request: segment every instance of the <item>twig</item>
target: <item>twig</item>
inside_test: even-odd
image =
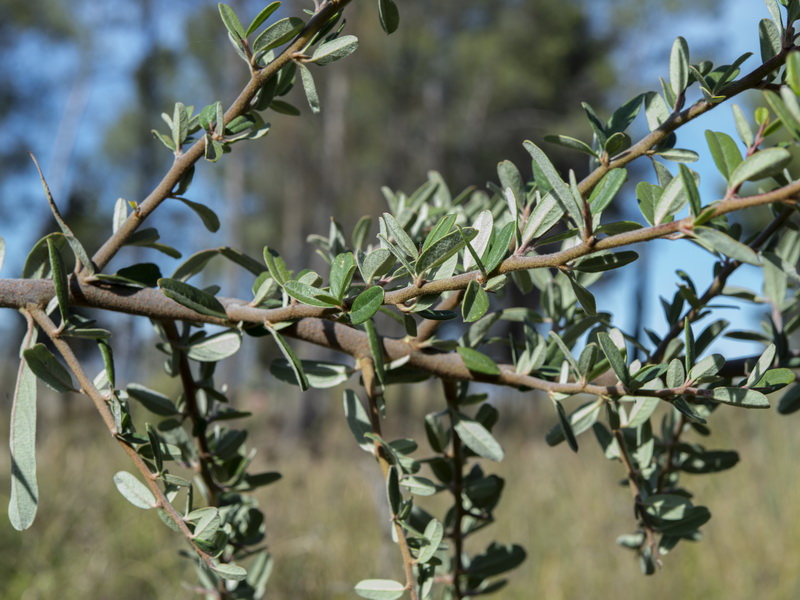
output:
[[[170,196],[175,188],[192,166],[203,157],[205,145],[204,140],[200,139],[187,150],[178,156],[159,184],[153,190],[136,208],[112,236],[105,241],[91,259],[98,270],[102,270],[119,251],[130,237],[155,209]],[[328,0],[320,10],[314,14],[300,33],[283,51],[278,57],[263,68],[254,72],[243,90],[224,114],[224,125],[251,110],[251,102],[263,85],[293,60],[292,56],[303,49],[337,12],[341,11],[352,0]]]
[[[457,403],[458,396],[456,382],[446,379],[442,381],[450,419],[452,432],[452,453],[453,479],[450,490],[454,500],[453,511],[453,524],[450,534],[454,548],[453,568],[451,572],[454,597],[458,600],[463,599],[460,580],[463,570],[462,556],[463,552],[463,542],[462,521],[465,514],[463,503],[463,479],[464,455],[460,438],[454,427],[458,410]]]
[[[378,405],[378,397],[380,393],[373,360],[370,356],[360,356],[357,361],[363,378],[364,387],[368,396],[370,420],[373,434],[381,435],[380,417]],[[413,568],[415,561],[410,551],[405,532],[392,508],[392,521],[403,561],[406,581],[406,587],[409,591],[411,600],[419,600],[414,578]],[[375,455],[381,467],[385,482],[388,476],[390,466],[383,446],[379,442],[375,440]]]
[[[105,397],[94,385],[91,378],[87,375],[79,361],[68,344],[58,336],[58,329],[42,308],[35,305],[29,305],[26,310],[48,336],[63,358],[81,386],[81,391],[91,399],[107,427],[111,433],[132,461],[156,499],[156,506],[164,510],[170,519],[184,536],[198,555],[210,568],[214,568],[214,559],[197,545],[194,540],[193,535],[183,518],[170,502],[158,484],[158,479],[134,448],[120,437],[115,425],[114,418],[109,408]]]

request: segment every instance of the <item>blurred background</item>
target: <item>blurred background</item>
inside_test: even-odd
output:
[[[269,113],[273,128],[263,141],[238,145],[218,164],[200,163],[188,197],[217,211],[224,226],[212,236],[183,204],[166,202],[153,226],[186,257],[203,248],[232,245],[258,258],[265,243],[279,250],[292,268],[320,263],[305,239],[311,233],[325,234],[334,214],[348,235],[359,218],[386,210],[380,186],[412,192],[437,169],[454,192],[495,179],[498,160],[510,159],[529,177],[530,161],[521,141],[559,132],[589,141],[591,133],[579,102],[589,102],[605,119],[614,108],[668,76],[669,52],[676,35],[687,37],[694,62],[728,63],[747,50],[755,53],[743,69],[758,64],[757,20],[769,16],[763,3],[746,0],[561,0],[465,0],[432,3],[400,1],[401,28],[388,39],[378,26],[375,3],[356,0],[347,11],[348,31],[360,37],[360,49],[346,60],[314,71],[323,113],[311,116],[299,85],[289,98],[304,113],[301,119]],[[36,153],[64,217],[91,253],[108,236],[115,199],[141,201],[169,167],[172,156],[152,135],[177,100],[200,108],[217,100],[230,103],[247,78],[247,70],[228,43],[214,2],[4,0],[0,2],[0,126],[0,234],[8,243],[2,277],[17,277],[32,243],[55,228],[27,151]],[[484,467],[508,479],[497,523],[475,539],[472,552],[495,540],[523,545],[529,554],[499,598],[798,598],[799,523],[793,513],[800,496],[792,459],[800,449],[792,419],[765,412],[717,411],[707,447],[739,449],[743,459],[732,471],[686,483],[714,515],[700,544],[680,544],[657,576],[644,579],[633,555],[613,543],[633,525],[629,491],[617,485],[624,472],[603,458],[592,438],[581,438],[581,454],[547,446],[542,438],[553,422],[552,408],[534,395],[498,389],[491,396],[502,412],[496,432],[506,451],[506,462]],[[276,565],[267,598],[351,598],[353,584],[364,577],[399,577],[398,552],[389,539],[379,470],[354,444],[342,416],[340,390],[301,395],[268,376],[271,349],[254,338],[219,370],[239,408],[252,410],[250,445],[259,449],[258,468],[282,471],[284,479],[259,493]],[[151,514],[132,508],[114,489],[110,477],[129,466],[84,398],[55,396],[41,390],[39,423],[41,507],[33,529],[19,534],[0,518],[0,596],[11,599],[144,598],[191,597],[179,579],[194,580],[188,563],[176,554],[184,543]],[[673,296],[677,267],[688,271],[702,289],[710,282],[712,257],[698,255],[688,243],[661,242],[641,249],[641,265],[598,289],[598,307],[614,311],[623,328],[643,325],[663,331],[658,295]],[[178,393],[154,357],[150,325],[119,315],[102,315],[102,324],[115,332],[118,379]],[[424,438],[421,417],[442,402],[434,385],[389,390],[387,436]],[[22,319],[3,313],[0,328],[8,342],[0,374],[0,435],[6,439]],[[704,152],[703,129],[734,130],[728,106],[712,112],[678,138],[678,146]],[[204,282],[220,284],[224,295],[247,295],[252,280],[243,270],[213,262]],[[136,262],[156,262],[167,275],[180,263],[147,248],[128,248],[109,266],[109,273]],[[698,162],[705,202],[717,197],[723,184],[709,160]],[[588,165],[581,155],[552,148],[559,167],[585,174]],[[726,316],[744,330],[760,316],[757,310],[741,308]],[[256,15],[264,2],[230,1],[244,22]],[[288,0],[278,15],[298,15],[312,3]],[[760,290],[761,282],[745,269],[733,283]],[[756,347],[725,342],[729,355],[755,353]],[[0,472],[9,474],[7,444],[0,446]],[[636,201],[631,189],[621,202],[635,212]],[[628,179],[653,177],[644,165]],[[0,505],[7,502],[8,484],[1,484]],[[640,118],[632,134],[645,131]]]

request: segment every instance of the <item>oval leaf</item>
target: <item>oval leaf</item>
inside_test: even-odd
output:
[[[464,444],[477,455],[497,462],[501,461],[504,456],[502,448],[488,430],[480,423],[460,414],[454,426],[454,430]]]
[[[117,472],[113,479],[116,486],[125,499],[135,506],[147,510],[156,507],[157,503],[156,499],[151,490],[142,483],[132,474],[124,471]]]
[[[37,345],[23,351],[23,356],[27,365],[36,376],[38,378],[49,387],[55,391],[61,393],[76,391],[70,373],[43,344],[35,344]]]
[[[736,188],[746,181],[754,181],[775,175],[781,172],[784,167],[791,161],[791,154],[787,149],[775,147],[759,151],[747,158],[736,167],[731,174],[728,182],[729,188]]]
[[[383,288],[379,286],[373,286],[365,290],[353,301],[349,315],[352,324],[357,325],[363,323],[375,315],[382,305],[385,293]]]
[[[178,280],[165,278],[160,278],[157,283],[163,294],[178,303],[199,313],[204,315],[227,319],[224,308],[220,302],[211,294]]]
[[[190,345],[187,350],[187,356],[191,359],[200,362],[215,362],[229,357],[237,352],[241,345],[241,334],[237,331],[225,331],[206,337],[197,342]]]
[[[404,595],[406,589],[404,584],[393,580],[379,579],[369,579],[360,581],[355,587],[354,590],[360,597],[372,600],[394,600],[399,598]]]

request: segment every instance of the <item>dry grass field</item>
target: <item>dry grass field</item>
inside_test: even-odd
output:
[[[517,394],[497,401],[507,405],[496,432],[506,451],[506,461],[484,467],[506,478],[506,492],[497,513],[499,521],[472,540],[474,550],[494,539],[523,544],[529,556],[496,598],[566,600],[618,598],[735,600],[755,598],[788,599],[800,597],[800,581],[796,570],[800,560],[800,480],[794,460],[800,453],[797,417],[780,417],[772,411],[719,410],[712,421],[713,435],[701,443],[713,448],[739,448],[743,460],[731,471],[685,482],[696,494],[694,503],[707,505],[714,515],[700,544],[682,543],[665,560],[665,568],[653,577],[642,577],[633,554],[614,545],[615,536],[631,529],[630,493],[617,483],[623,476],[620,465],[605,461],[591,435],[580,437],[581,451],[576,456],[564,446],[549,448],[542,438],[552,418],[547,404]],[[184,544],[152,514],[129,505],[115,490],[111,478],[117,470],[130,468],[101,426],[76,427],[97,417],[89,410],[75,405],[65,427],[56,428],[52,418],[41,418],[39,466],[42,503],[32,530],[16,533],[4,518],[0,524],[0,597],[8,600],[163,599],[195,597],[179,579],[194,580],[187,563],[176,554]],[[398,577],[400,567],[395,546],[390,543],[378,466],[354,445],[342,415],[339,392],[310,400],[321,410],[302,436],[292,433],[301,401],[283,387],[273,396],[244,400],[256,413],[250,443],[260,449],[260,467],[282,471],[285,478],[258,494],[267,516],[268,540],[276,562],[266,598],[278,600],[353,598],[352,584],[365,577]],[[400,388],[390,394],[386,437],[409,435],[425,440],[416,424],[426,409],[424,400],[405,398]],[[8,474],[8,451],[0,453],[1,470]],[[3,484],[0,500],[5,507],[9,485]],[[443,506],[437,497],[428,506]]]

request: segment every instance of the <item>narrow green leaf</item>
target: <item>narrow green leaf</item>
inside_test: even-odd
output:
[[[23,357],[19,366],[11,411],[11,422],[9,436],[9,444],[11,460],[11,489],[8,508],[9,519],[14,529],[21,531],[30,528],[35,518],[38,506],[39,497],[36,468],[36,424],[37,400],[36,377]]]
[[[738,261],[753,265],[760,266],[761,262],[758,256],[750,247],[735,240],[721,231],[709,227],[699,226],[693,229],[693,234],[695,237],[713,250],[723,255]]]
[[[621,353],[608,333],[604,332],[599,332],[597,336],[600,347],[610,364],[617,377],[624,385],[628,385],[630,381],[630,375],[622,353]]]
[[[213,295],[176,279],[160,278],[157,283],[163,294],[176,302],[201,314],[216,317],[222,319],[227,319],[224,306]]]
[[[331,295],[337,299],[342,300],[350,286],[356,267],[355,258],[351,252],[345,252],[337,255],[331,265],[330,280],[330,287]]]
[[[415,265],[415,271],[417,275],[422,275],[427,271],[443,264],[465,246],[465,240],[470,241],[475,238],[478,232],[474,229],[470,227],[465,227],[458,231],[453,231],[442,237],[422,252],[419,256]]]
[[[294,373],[298,387],[299,386],[303,392],[309,388],[309,383],[303,369],[302,363],[284,337],[275,329],[265,324],[266,329],[271,333],[283,355]]]
[[[36,158],[31,154],[33,160],[39,175],[41,184],[47,198],[52,213],[67,242],[72,250],[78,262],[83,265],[87,272],[93,275],[95,271],[94,265],[82,245],[76,237],[63,219],[57,207],[45,178]]]
[[[670,82],[673,93],[677,96],[681,95],[685,90],[688,85],[689,77],[689,49],[686,40],[682,37],[678,37],[675,41],[672,48],[670,60]]]
[[[553,398],[553,403],[556,409],[560,427],[563,435],[572,451],[577,453],[578,449],[578,444],[574,433],[572,429],[569,417],[567,416],[562,404],[557,400]]]
[[[356,392],[350,389],[345,389],[343,396],[343,401],[345,414],[348,425],[358,444],[365,451],[371,453],[374,451],[374,443],[364,435],[372,432],[371,424],[367,413]]]
[[[311,71],[302,63],[298,63],[298,67],[300,74],[303,87],[307,100],[312,111],[312,113],[317,114],[321,111],[319,97],[313,78]]]
[[[326,295],[319,289],[300,281],[290,280],[284,283],[283,287],[287,294],[299,301],[305,304],[325,308],[332,308],[338,305],[336,299]]]
[[[766,396],[760,392],[751,389],[727,387],[713,388],[713,394],[710,399],[713,401],[746,408],[769,408],[769,402]]]
[[[459,414],[454,426],[455,432],[466,446],[476,454],[484,458],[498,462],[502,461],[504,454],[501,446],[484,426],[480,423],[471,419],[465,415]]]
[[[680,174],[689,202],[691,216],[698,216],[702,211],[702,206],[699,191],[696,184],[695,175],[684,164],[679,165]]]
[[[681,177],[675,177],[666,185],[655,206],[653,216],[655,225],[671,221],[675,215],[682,210],[689,200],[687,190]]]
[[[579,283],[573,274],[568,272],[566,274],[577,299],[581,306],[587,314],[593,316],[597,314],[596,301],[591,292]]]
[[[231,356],[237,352],[241,345],[241,332],[234,330],[230,331],[225,331],[209,336],[203,338],[190,344],[187,348],[187,356],[191,359],[200,362],[216,362],[222,360]]]
[[[231,7],[223,3],[218,3],[218,9],[222,20],[229,33],[241,40],[245,39],[246,37],[245,31],[239,19]]]
[[[357,325],[363,323],[375,315],[382,305],[385,293],[383,288],[379,286],[372,286],[364,291],[356,297],[351,306],[349,316],[352,324]]]
[[[748,148],[754,144],[754,134],[748,122],[741,109],[737,104],[732,105],[732,110],[734,117],[737,132],[740,138]]]
[[[404,230],[402,226],[398,222],[395,217],[388,213],[383,213],[383,219],[390,237],[400,249],[404,252],[406,256],[412,259],[416,259],[419,254],[416,246],[413,241]]]
[[[773,20],[769,19],[762,19],[759,23],[758,30],[762,63],[767,61],[782,51],[782,44],[781,33]]]
[[[724,365],[725,359],[721,354],[713,354],[706,357],[693,366],[689,372],[688,377],[691,381],[696,382],[705,377],[710,377],[716,375]]]
[[[393,580],[379,579],[368,579],[360,581],[353,590],[361,597],[371,600],[395,600],[402,597],[406,591],[405,585],[399,582]],[[382,0],[383,3],[390,3],[394,6],[393,0]],[[385,25],[384,30],[390,33],[395,29],[389,30]]]
[[[379,18],[381,26],[386,33],[390,34],[396,31],[399,25],[399,12],[394,0],[378,0],[379,14]]]
[[[486,292],[477,281],[471,280],[466,289],[462,303],[462,314],[465,322],[475,322],[485,314],[489,307],[489,298]]]
[[[481,258],[486,253],[492,234],[494,222],[491,211],[487,209],[481,212],[475,220],[472,227],[478,232],[473,240],[468,244],[467,251],[464,255],[464,270],[468,271],[478,266],[478,268],[484,268]],[[477,261],[473,253],[478,257]]]
[[[310,61],[322,66],[326,65],[350,55],[358,48],[358,37],[351,35],[345,35],[323,43],[316,48],[312,56]]]
[[[525,224],[521,238],[521,246],[527,245],[530,241],[543,235],[553,227],[563,216],[565,211],[561,208],[552,193],[547,193],[544,198],[540,198],[531,212]]]
[[[386,490],[388,503],[392,514],[397,515],[400,509],[403,498],[399,485],[398,471],[397,466],[391,465],[388,470],[386,482]]]
[[[347,380],[353,372],[352,368],[341,364],[310,360],[302,360],[301,363],[310,386],[319,389],[325,389],[337,386]],[[285,359],[279,359],[272,362],[270,372],[277,378],[287,383],[296,384],[296,379],[293,370]]]
[[[245,33],[245,37],[249,37],[253,33],[280,7],[281,3],[282,2],[276,1],[270,4],[260,11],[260,12],[253,20],[248,27]]]
[[[441,522],[433,517],[427,524],[423,533],[423,537],[427,543],[420,550],[417,559],[417,564],[425,564],[431,560],[438,549],[444,537],[444,528]]]
[[[279,46],[291,40],[301,31],[305,24],[302,19],[294,17],[289,17],[280,20],[272,24],[263,31],[255,40],[252,47],[254,53],[258,54]]]
[[[201,219],[207,230],[213,233],[219,230],[220,226],[220,222],[218,217],[214,211],[202,204],[178,196],[176,199],[180,201],[193,210]]]
[[[791,160],[791,153],[785,148],[774,147],[762,150],[751,155],[736,167],[731,174],[728,183],[730,189],[736,188],[746,181],[754,181],[777,175]]]
[[[592,214],[598,214],[604,210],[611,202],[618,193],[625,182],[627,178],[627,170],[620,168],[615,168],[608,171],[593,190],[587,202],[590,204]]]
[[[381,385],[385,385],[385,378],[384,355],[383,346],[372,319],[368,319],[363,324],[368,337],[368,341],[374,364],[377,379]]]
[[[172,416],[179,415],[180,412],[170,398],[160,393],[139,384],[131,383],[126,389],[128,396],[141,403],[146,409],[155,414],[163,416]]]
[[[230,563],[214,563],[213,568],[214,572],[218,574],[223,579],[233,581],[243,581],[247,576],[247,571],[240,566]]]
[[[66,322],[69,316],[69,294],[67,274],[60,252],[51,238],[47,238],[47,244],[53,281],[62,321],[62,324]]]
[[[752,387],[761,380],[764,375],[772,366],[777,350],[775,344],[770,344],[767,347],[759,358],[752,370],[745,384],[745,387]]]
[[[790,52],[786,58],[786,82],[796,95],[800,95],[800,53],[796,52]]]
[[[464,362],[466,367],[471,371],[482,374],[489,375],[500,375],[500,370],[496,363],[488,356],[472,348],[459,346],[457,350]]]
[[[46,347],[41,343],[33,346],[23,351],[23,356],[27,365],[34,374],[38,378],[49,387],[55,391],[61,393],[76,391],[70,374],[67,370]]]
[[[273,278],[282,286],[291,278],[291,275],[287,269],[284,261],[277,252],[265,246],[263,253],[264,259],[268,269]]]
[[[635,251],[622,251],[620,252],[596,255],[579,261],[574,264],[572,268],[577,271],[595,273],[620,268],[637,260],[639,256]]]
[[[509,246],[514,236],[516,226],[514,222],[509,222],[498,232],[496,233],[490,249],[483,257],[484,268],[487,274],[491,274],[500,264],[509,251]]]
[[[565,135],[545,135],[544,140],[572,150],[574,150],[586,154],[594,158],[598,158],[597,154],[589,145],[582,141]]]
[[[133,505],[143,509],[151,509],[157,507],[157,502],[155,497],[149,488],[142,483],[132,474],[124,471],[121,471],[116,473],[113,479],[117,488],[124,498],[128,500]]]
[[[560,208],[567,212],[580,228],[583,223],[582,208],[573,194],[569,187],[560,176],[550,160],[543,151],[530,141],[526,140],[523,144],[544,176],[549,187],[552,188],[554,198]]]
[[[728,135],[722,132],[715,132],[707,129],[705,133],[706,140],[717,168],[727,182],[731,174],[742,161],[741,153],[735,141]]]
[[[646,182],[641,182],[636,186],[635,190],[640,209],[647,222],[653,226],[655,223],[655,208],[658,204],[663,193],[663,189],[656,185]]]

